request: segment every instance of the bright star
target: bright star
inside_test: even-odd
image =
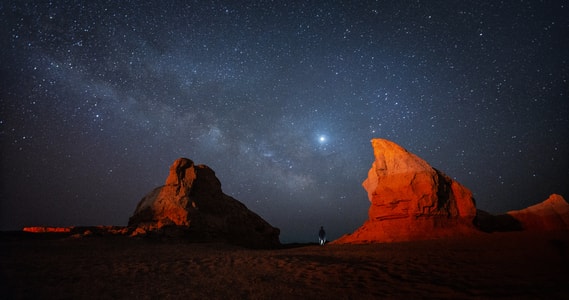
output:
[[[327,141],[327,137],[325,135],[321,135],[318,137],[318,141],[321,143],[325,143]]]

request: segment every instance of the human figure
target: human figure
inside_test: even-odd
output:
[[[324,229],[322,225],[321,227],[318,234],[319,238],[319,243],[320,245],[324,245],[326,242],[326,234]]]

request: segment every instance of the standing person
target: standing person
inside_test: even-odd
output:
[[[318,234],[319,238],[319,243],[320,245],[324,245],[326,242],[326,234],[324,229],[322,225],[321,227]]]

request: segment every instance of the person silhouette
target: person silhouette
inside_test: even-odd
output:
[[[326,242],[326,233],[323,227],[324,226],[321,226],[318,235],[319,239],[319,243],[320,245],[324,245]]]

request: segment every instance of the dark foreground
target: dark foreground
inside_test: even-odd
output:
[[[569,292],[569,232],[541,233],[527,233],[515,232],[486,234],[471,238],[371,245],[308,245],[276,250],[255,250],[220,244],[194,244],[182,242],[163,242],[113,236],[72,239],[54,234],[12,234],[2,233],[0,243],[0,297],[4,299],[62,299],[176,299],[180,298],[201,299],[372,299],[385,298],[408,299],[420,298],[475,299],[495,298],[512,299],[567,299]]]

